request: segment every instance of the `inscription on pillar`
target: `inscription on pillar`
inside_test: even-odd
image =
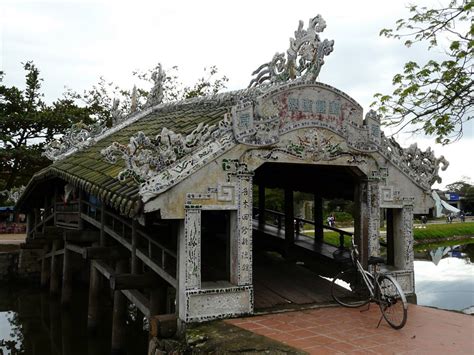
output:
[[[237,281],[239,286],[252,284],[252,174],[238,174],[238,219],[237,248]]]
[[[368,208],[368,238],[369,256],[378,256],[380,252],[379,234],[380,224],[380,195],[379,182],[373,180],[368,182],[367,190]]]
[[[201,286],[201,257],[200,253],[201,247],[201,211],[200,206],[196,205],[186,205],[185,224],[185,256],[186,260],[185,271],[185,285],[186,289],[199,289]]]
[[[413,205],[407,203],[402,209],[402,226],[403,230],[402,231],[403,239],[405,243],[404,248],[404,269],[413,270],[414,266],[414,251],[413,246],[414,242],[413,233]]]

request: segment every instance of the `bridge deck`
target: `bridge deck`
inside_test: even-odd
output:
[[[265,250],[273,250],[285,252],[285,230],[272,225],[259,225],[257,220],[253,222],[254,233],[257,249],[254,254],[254,276],[255,310],[261,310],[295,308],[302,306],[328,304],[333,302],[330,291],[331,284],[330,277],[341,267],[341,251],[336,247],[323,242],[315,243],[313,238],[300,234],[296,237],[287,259],[268,252]],[[342,259],[348,257],[347,251],[345,252]],[[325,278],[320,275],[329,276],[329,280]],[[300,261],[303,266],[295,262]]]
[[[341,261],[341,254],[339,248],[335,246],[322,242],[315,242],[314,238],[313,238],[300,233],[296,236],[295,234],[295,240],[293,248],[300,249],[311,252],[335,262]],[[283,247],[285,240],[285,230],[269,224],[259,225],[258,221],[254,220],[253,224],[254,234],[259,240],[261,243],[263,238],[268,238],[274,243],[281,247]],[[348,254],[344,252],[342,259],[349,258]]]

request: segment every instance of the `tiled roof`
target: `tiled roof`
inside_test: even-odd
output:
[[[116,164],[111,164],[105,161],[100,153],[101,150],[116,142],[127,144],[132,136],[142,130],[148,137],[155,137],[165,127],[177,133],[188,134],[195,129],[199,123],[214,124],[223,119],[225,113],[230,113],[232,106],[236,104],[238,99],[248,91],[244,90],[202,98],[191,99],[175,103],[162,104],[155,107],[152,113],[100,140],[90,147],[75,153],[63,159],[58,161],[34,175],[18,203],[19,208],[27,200],[29,190],[33,189],[37,182],[56,176],[61,178],[95,196],[105,203],[118,210],[121,214],[132,217],[136,214],[141,203],[138,193],[138,183],[130,178],[124,181],[120,181],[116,178],[118,174],[125,167],[123,159],[118,159]]]

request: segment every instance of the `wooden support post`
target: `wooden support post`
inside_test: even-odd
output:
[[[51,268],[49,260],[44,256],[48,253],[49,249],[49,244],[45,244],[43,248],[43,253],[41,261],[41,280],[40,282],[41,288],[45,289],[49,286],[50,276],[50,272]]]
[[[284,197],[285,217],[285,239],[287,248],[291,247],[294,243],[295,238],[294,233],[294,218],[293,195],[293,190],[286,188]]]
[[[131,238],[131,273],[133,274],[137,274],[138,272],[138,265],[139,265],[138,261],[139,261],[136,254],[137,246],[137,237],[138,239],[137,230],[137,223],[136,219],[133,219],[132,223]]]
[[[79,189],[78,200],[78,208],[79,216],[78,225],[78,229],[81,230],[83,229],[83,225],[82,214],[83,206],[82,202],[84,194],[82,189]]]
[[[258,211],[259,215],[258,220],[260,225],[264,225],[265,223],[265,185],[261,182],[258,186],[258,194],[259,198],[258,203]]]
[[[112,290],[126,290],[133,289],[156,288],[160,287],[158,278],[154,274],[148,273],[150,274],[115,274],[110,277],[110,286]]]
[[[77,335],[77,330],[76,328],[77,324],[73,316],[70,312],[61,312],[61,316],[62,348],[62,355],[68,355],[76,353],[75,344],[75,339]]]
[[[127,259],[130,257],[129,252],[123,248],[119,247],[87,247],[82,249],[82,258],[89,260],[108,260]]]
[[[156,281],[155,279],[155,284],[150,293],[150,316],[158,315],[167,313],[166,305],[167,297],[167,283],[162,280]]]
[[[88,332],[94,335],[97,331],[98,322],[100,314],[99,315],[100,307],[100,275],[98,270],[91,263],[90,268],[89,296],[88,307],[88,311],[87,326]]]
[[[114,291],[113,319],[112,320],[112,335],[111,354],[123,354],[125,341],[126,337],[126,323],[127,301],[126,296],[120,291]],[[116,268],[115,270],[117,274],[127,273],[128,264],[128,260],[119,260],[116,264]]]
[[[85,242],[98,242],[100,238],[100,234],[98,231],[86,230],[69,230],[64,232],[64,240],[68,242],[82,243]]]
[[[39,208],[34,208],[34,228],[35,234],[41,231],[41,230],[38,229],[38,225],[40,224],[40,218],[41,220],[40,212]]]
[[[34,227],[34,215],[30,210],[27,214],[27,229],[26,227],[27,238],[31,238],[33,237]]]
[[[50,299],[48,302],[49,304],[49,333],[52,353],[61,353],[62,346],[61,327],[61,308],[57,300]]]
[[[323,200],[321,196],[315,192],[314,197],[314,206],[313,213],[314,211],[313,219],[315,224],[314,229],[315,227],[315,236],[314,241],[315,243],[322,242],[323,240],[324,233],[323,228]]]
[[[99,242],[100,246],[105,247],[106,245],[106,236],[104,228],[105,228],[105,222],[106,210],[106,206],[104,202],[102,202],[101,207],[101,213],[100,220],[101,224],[100,229],[100,240]]]
[[[51,259],[51,263],[50,284],[50,292],[51,296],[56,297],[59,293],[60,276],[59,273],[59,256],[54,255],[58,249],[61,242],[60,240],[54,240],[53,243]]]
[[[62,284],[61,301],[61,305],[65,307],[69,306],[71,302],[72,294],[72,276],[71,263],[72,251],[67,248],[66,244],[64,248],[63,267]]]

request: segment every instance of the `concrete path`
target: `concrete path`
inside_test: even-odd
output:
[[[25,242],[26,234],[0,234],[0,244],[19,244]]]
[[[380,315],[379,307],[371,304],[370,311],[360,313],[360,309],[351,309],[340,307],[332,307],[282,313],[227,320],[226,322],[272,339],[297,349],[312,354],[444,354],[474,354],[474,317],[468,315],[409,304],[407,325],[399,331],[393,329],[383,320],[379,328],[376,328]]]

